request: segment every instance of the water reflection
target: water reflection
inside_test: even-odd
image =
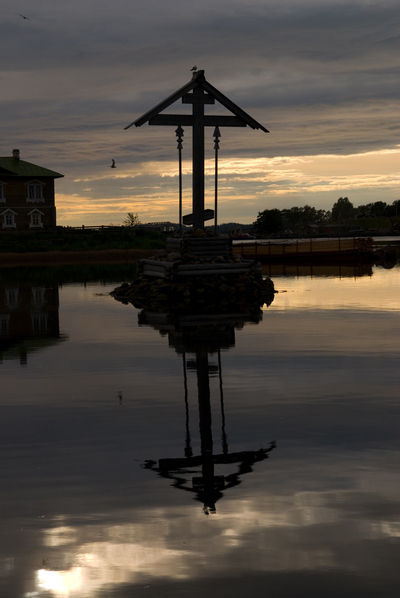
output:
[[[15,360],[5,359],[0,369],[2,385],[0,431],[0,595],[9,598],[126,598],[138,595],[240,598],[244,596],[290,598],[296,595],[397,598],[399,592],[398,551],[400,539],[398,493],[399,346],[398,341],[400,269],[373,269],[372,277],[276,276],[275,286],[282,291],[264,313],[206,322],[177,318],[175,314],[148,314],[118,303],[107,294],[119,281],[97,273],[97,279],[61,271],[58,287],[60,336],[68,336],[68,341],[31,354],[24,368]],[[18,308],[23,285],[50,288],[53,283],[34,272],[1,280],[3,285],[19,291],[3,296],[8,315]],[[31,289],[29,305],[43,311],[50,299]],[[206,518],[200,505],[205,504],[217,511]],[[270,440],[277,439],[278,449],[268,453]]]
[[[235,328],[241,328],[249,322],[258,324],[262,317],[262,310],[251,313],[193,315],[172,313],[161,314],[143,310],[139,316],[140,325],[150,325],[164,335],[168,334],[169,347],[174,347],[177,353],[182,355],[186,419],[185,458],[159,458],[158,463],[151,460],[146,461],[145,468],[153,470],[163,477],[173,481],[173,487],[194,494],[197,500],[203,504],[203,511],[206,515],[216,513],[216,502],[231,488],[240,484],[242,475],[253,472],[253,465],[267,458],[269,452],[276,447],[276,442],[271,442],[268,448],[249,451],[229,452],[225,422],[221,352],[235,346]],[[195,370],[197,377],[199,427],[201,443],[201,455],[193,455],[189,425],[187,371]],[[213,441],[209,376],[218,374],[222,428],[221,433],[222,453],[215,453]],[[237,472],[215,476],[215,465],[233,465],[237,465]],[[209,357],[216,354],[218,358],[217,365],[209,364]],[[193,475],[193,469],[201,467],[201,475]],[[191,487],[188,483],[187,476],[191,477]],[[193,353],[194,359],[187,359]]]
[[[0,285],[0,364],[5,359],[19,359],[21,365],[26,365],[29,353],[35,352],[43,348],[52,346],[66,339],[60,334],[59,325],[59,296],[58,281],[53,281],[51,285],[41,284],[27,284],[22,281],[18,283],[12,280]]]
[[[322,277],[349,278],[359,278],[365,276],[372,276],[373,271],[373,267],[371,263],[325,263],[303,263],[299,262],[295,263],[285,262],[287,263],[262,263],[262,269],[263,275],[268,275],[273,279],[278,276],[313,277]]]
[[[340,279],[348,277],[355,278],[366,276],[372,276],[374,268],[378,266],[389,270],[395,267],[397,263],[397,256],[395,248],[391,248],[391,252],[388,256],[383,249],[378,249],[374,263],[370,262],[354,261],[347,262],[323,261],[321,260],[317,262],[297,261],[291,262],[292,261],[262,263],[262,273],[271,277],[282,276],[311,277],[320,276],[335,277]]]

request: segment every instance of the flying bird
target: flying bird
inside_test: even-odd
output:
[[[116,160],[112,159],[112,163],[110,167],[111,168],[116,168],[115,161]]]
[[[31,20],[29,18],[19,13],[17,14],[22,17],[22,18],[26,20]]]
[[[196,65],[192,67],[191,70],[192,71],[197,71],[197,66]]]

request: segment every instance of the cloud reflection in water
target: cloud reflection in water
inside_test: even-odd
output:
[[[242,484],[229,489],[218,503],[217,513],[207,518],[191,494],[176,491],[170,481],[140,467],[146,458],[183,457],[185,446],[185,415],[182,361],[155,330],[138,326],[136,310],[95,294],[105,287],[65,285],[60,292],[60,329],[68,335],[66,342],[30,355],[25,366],[7,359],[1,366],[2,380],[10,391],[2,399],[1,441],[2,455],[2,545],[0,555],[0,589],[6,597],[130,598],[141,590],[148,596],[199,596],[239,598],[250,591],[253,597],[293,597],[301,586],[310,598],[328,596],[398,597],[398,567],[395,554],[399,541],[397,448],[398,315],[393,306],[400,291],[399,270],[375,270],[372,276],[354,279],[275,279],[275,285],[294,292],[278,294],[258,326],[246,326],[236,334],[236,346],[222,353],[226,427],[230,451],[253,450],[276,437],[279,446],[266,461],[257,462]],[[196,376],[188,372],[188,382],[191,431],[194,454],[200,452]],[[219,442],[220,425],[218,376],[210,378],[214,442]],[[226,475],[226,470],[218,464],[214,472]],[[122,406],[118,401],[118,391],[123,392]]]

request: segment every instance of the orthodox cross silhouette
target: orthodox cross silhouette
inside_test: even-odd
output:
[[[204,221],[214,217],[213,210],[204,210],[205,171],[204,164],[205,156],[204,127],[244,127],[248,126],[254,129],[260,129],[268,134],[268,130],[218,90],[205,80],[204,70],[193,71],[192,80],[142,116],[127,126],[125,130],[134,125],[138,128],[147,122],[151,125],[163,125],[181,127],[192,127],[192,186],[193,192],[192,201],[193,213],[183,218],[184,224],[193,224],[194,229],[204,228]],[[192,115],[159,114],[180,98],[184,104],[192,104]],[[213,115],[206,115],[204,109],[206,104],[215,104],[215,99],[231,112],[233,116]]]

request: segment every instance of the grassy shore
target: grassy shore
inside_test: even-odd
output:
[[[91,251],[117,249],[121,250],[138,249],[151,249],[164,247],[167,235],[163,233],[141,231],[134,233],[127,226],[125,231],[120,229],[113,231],[96,231],[87,230],[71,231],[67,229],[50,232],[22,233],[18,232],[10,233],[1,233],[0,238],[0,253],[15,253],[61,251]]]
[[[133,263],[139,259],[153,255],[160,248],[164,248],[166,243],[166,235],[161,233],[137,235],[128,230],[113,232],[84,232],[78,233],[58,232],[45,232],[37,234],[9,233],[0,236],[0,267],[35,264],[34,265],[96,263]]]
[[[134,263],[139,259],[150,257],[155,254],[156,249],[130,249],[126,250],[120,249],[109,249],[111,250],[73,251],[51,251],[43,252],[7,253],[0,253],[0,268],[4,267],[29,265],[80,264],[91,264]]]

